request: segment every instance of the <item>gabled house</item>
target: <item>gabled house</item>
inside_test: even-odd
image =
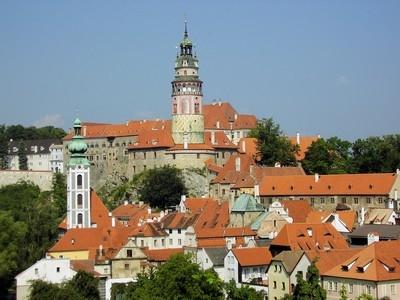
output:
[[[400,240],[400,226],[396,225],[388,225],[366,224],[361,226],[348,235],[349,240],[351,245],[367,245],[371,243],[371,238],[373,242],[374,241],[398,240]]]
[[[16,276],[16,288],[17,300],[25,300],[29,299],[30,289],[31,284],[33,280],[42,280],[47,282],[56,284],[60,284],[71,279],[76,273],[70,259],[55,259],[43,258]]]
[[[223,281],[225,276],[224,267],[224,260],[229,250],[225,247],[218,247],[216,248],[202,248],[197,250],[197,255],[196,259],[201,268],[205,270],[212,268],[218,275]]]
[[[225,281],[228,282],[233,279],[237,283],[248,283],[267,286],[268,283],[267,270],[272,258],[270,251],[265,247],[246,247],[241,248],[235,248],[230,250],[224,259],[225,277]]]
[[[374,208],[372,207],[367,209],[361,208],[361,209],[359,213],[359,221],[360,225],[367,224],[381,224],[392,225],[396,224],[396,219],[398,218],[398,214],[396,214],[393,208]]]
[[[273,255],[274,256],[285,250],[321,250],[344,249],[349,248],[345,238],[329,223],[311,224],[293,223],[291,224],[285,224],[277,236],[272,242],[270,246],[270,250]]]
[[[243,227],[248,226],[253,223],[259,215],[265,211],[264,207],[260,204],[254,196],[249,194],[241,194],[234,202],[233,206],[230,212],[230,225],[233,227]]]
[[[354,299],[364,293],[373,297],[373,299],[382,299],[387,296],[390,299],[400,299],[400,262],[398,253],[395,249],[400,249],[400,241],[384,241],[373,243],[367,247],[362,249],[351,257],[339,264],[334,266],[330,269],[321,273],[323,287],[327,290],[327,299],[340,299],[340,291],[343,285],[346,288],[349,298]]]
[[[269,299],[273,300],[277,300],[283,298],[287,294],[292,294],[297,283],[296,275],[299,273],[302,275],[303,279],[307,279],[305,277],[308,267],[311,263],[310,259],[306,255],[304,251],[300,250],[294,251],[284,251],[272,258],[271,262],[268,268],[268,273]]]
[[[339,211],[331,213],[327,211],[311,211],[307,216],[306,223],[329,223],[334,226],[336,230],[342,233],[348,233],[352,231],[355,226],[357,218],[357,215],[355,211],[349,210],[351,211]]]
[[[139,248],[133,240],[128,240],[128,242],[119,249],[112,258],[111,263],[111,273],[113,279],[118,278],[134,278],[143,270],[142,265],[146,261],[147,257],[144,253],[142,249]]]
[[[161,223],[144,223],[143,225],[136,228],[130,233],[130,239],[135,242],[136,245],[141,248],[155,249],[166,248],[173,245],[168,245],[168,235],[165,230],[161,228]]]
[[[196,235],[194,227],[196,222],[199,217],[199,214],[188,214],[179,212],[175,212],[167,215],[162,219],[160,223],[160,227],[168,234],[168,243],[167,241],[168,248],[180,248],[184,246],[189,247],[196,247]]]
[[[283,227],[284,225],[289,223],[289,220],[281,215],[276,211],[272,211],[270,212],[265,212],[260,215],[251,225],[251,229],[257,232],[257,236],[262,239],[267,239],[271,240],[275,238]]]

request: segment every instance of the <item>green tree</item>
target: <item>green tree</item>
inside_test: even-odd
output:
[[[348,300],[348,295],[347,290],[345,285],[343,284],[339,292],[340,296],[340,300]]]
[[[19,144],[18,151],[19,169],[20,170],[28,170],[28,162],[26,146],[24,142],[22,140]]]
[[[30,291],[29,300],[56,300],[54,299],[61,300],[86,300],[88,299],[81,295],[80,291],[78,291],[67,284],[63,284],[59,285],[51,283],[46,282],[41,280],[36,280],[31,283]]]
[[[364,293],[355,299],[359,300],[374,300],[372,296],[368,294],[367,294]]]
[[[0,210],[0,279],[1,283],[0,288],[0,297],[8,294],[8,290],[13,282],[15,274],[20,270],[22,262],[19,258],[21,247],[23,247],[26,234],[28,231],[26,224],[22,222],[15,222],[10,213],[6,212]]]
[[[198,264],[192,262],[192,257],[189,255],[178,254],[173,256],[164,264],[159,267],[153,272],[140,275],[136,283],[132,283],[128,285],[123,296],[123,299],[197,299],[211,300],[212,299],[224,299],[223,288],[223,284],[214,270],[201,270]]]
[[[52,180],[52,198],[54,205],[57,210],[57,216],[60,217],[60,218],[66,214],[67,206],[66,194],[67,192],[66,177],[64,174],[60,173],[54,173]]]
[[[235,281],[231,280],[230,282],[225,285],[226,294],[227,296],[226,300],[260,300],[264,299],[262,292],[258,292],[254,289],[246,285],[242,285],[239,289],[236,285]]]
[[[77,273],[67,284],[67,288],[74,290],[81,295],[83,299],[90,300],[99,300],[100,298],[99,289],[98,291],[99,280],[96,278],[91,274],[87,272],[79,270]]]
[[[4,130],[4,125],[2,126],[0,126],[0,170],[3,170],[8,169],[8,141],[5,135]]]
[[[249,136],[257,139],[257,149],[259,158],[258,163],[262,165],[273,166],[277,163],[287,166],[295,166],[297,163],[295,154],[299,151],[299,146],[292,144],[288,138],[284,136],[278,124],[275,123],[272,118],[264,119],[258,122],[257,127],[250,132]]]
[[[296,274],[297,283],[294,290],[293,294],[293,298],[297,300],[325,300],[327,296],[325,291],[320,284],[320,280],[319,271],[316,265],[316,261],[314,260],[307,269],[306,280],[304,280],[301,273]]]
[[[317,173],[322,174],[332,174],[347,173],[352,169],[350,168],[351,162],[351,143],[347,141],[343,141],[336,137],[333,137],[326,140],[322,138],[313,142],[305,154],[305,157],[302,161],[302,166],[308,174],[313,174]]]
[[[147,170],[143,175],[141,183],[138,189],[138,194],[141,201],[148,202],[152,207],[165,208],[179,204],[180,200],[180,196],[186,194],[187,190],[183,180],[181,170],[170,166],[163,166],[163,167]]]

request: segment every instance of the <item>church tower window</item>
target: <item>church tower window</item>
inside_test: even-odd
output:
[[[78,225],[82,225],[83,223],[83,214],[81,213],[80,212],[77,216],[77,223]]]
[[[78,175],[77,178],[77,186],[78,188],[82,188],[82,175]]]
[[[83,198],[82,194],[78,194],[77,197],[77,208],[82,208],[83,204]]]

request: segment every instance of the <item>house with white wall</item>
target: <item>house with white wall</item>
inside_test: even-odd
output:
[[[224,266],[224,260],[229,250],[225,247],[219,247],[217,248],[202,248],[197,250],[196,258],[197,262],[203,270],[206,270],[212,268],[218,275],[223,281],[225,275]]]

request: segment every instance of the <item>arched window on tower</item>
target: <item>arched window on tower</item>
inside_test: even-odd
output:
[[[77,216],[77,223],[78,225],[82,225],[83,223],[83,214],[81,213],[80,212]]]
[[[78,194],[77,197],[77,208],[82,208],[83,204],[83,198],[82,194]]]
[[[82,175],[77,175],[77,186],[78,188],[82,188]]]

